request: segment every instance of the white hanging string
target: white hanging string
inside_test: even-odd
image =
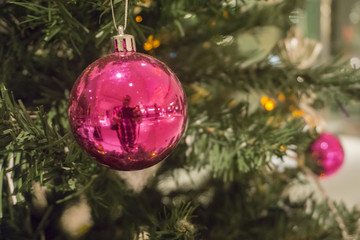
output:
[[[124,24],[123,28],[122,26],[117,26],[116,23],[115,15],[114,13],[113,0],[110,0],[110,3],[112,12],[112,16],[115,29],[117,29],[119,33],[119,34],[123,34],[123,31],[126,30],[127,25],[128,11],[128,0],[125,0],[125,13],[124,20]]]

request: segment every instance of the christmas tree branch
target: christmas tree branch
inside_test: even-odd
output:
[[[312,178],[313,181],[315,182],[318,189],[327,203],[330,209],[334,215],[339,228],[341,230],[342,238],[345,240],[350,240],[357,239],[358,236],[354,237],[349,234],[346,228],[346,226],[343,219],[339,213],[335,205],[326,192],[319,180],[319,177],[315,174],[307,167],[303,164],[299,162],[299,166],[306,175]]]
[[[51,238],[54,234],[65,240],[68,236],[57,226],[66,209],[84,198],[90,210],[92,225],[82,234],[85,239],[123,238],[130,239],[148,236],[152,239],[223,239],[225,235],[229,239],[336,239],[350,237],[349,233],[358,231],[354,223],[360,214],[356,209],[350,212],[343,208],[314,202],[309,208],[307,202],[313,201],[311,196],[293,200],[283,192],[298,175],[299,167],[279,172],[269,168],[273,157],[285,157],[287,148],[303,154],[313,137],[313,129],[303,116],[297,116],[289,109],[292,105],[297,111],[303,98],[307,96],[309,104],[326,103],[331,99],[343,106],[351,99],[359,99],[359,80],[357,71],[350,69],[347,62],[332,61],[300,70],[286,62],[276,64],[268,59],[277,53],[277,42],[284,37],[291,24],[289,18],[297,4],[295,1],[270,2],[264,1],[217,1],[189,0],[167,1],[130,1],[128,33],[136,35],[139,52],[146,52],[142,47],[150,36],[159,40],[161,46],[148,52],[170,65],[184,85],[188,96],[190,121],[185,139],[140,192],[135,192],[115,173],[96,163],[79,147],[70,133],[67,117],[67,96],[74,81],[83,68],[109,51],[107,40],[115,32],[112,26],[109,1],[84,1],[36,0],[32,1],[4,1],[0,3],[0,43],[1,81],[15,93],[14,98],[1,86],[0,111],[0,188],[1,192],[0,213],[4,238],[15,239]],[[157,185],[164,177],[178,169],[194,169],[210,171],[201,187],[194,186],[190,189],[176,189],[167,194],[160,191]],[[34,184],[44,185],[47,204],[42,210],[35,207]],[[274,100],[275,109],[267,110],[259,102],[264,93]],[[115,1],[115,12],[118,22],[123,22],[123,1]],[[276,97],[282,93],[287,101],[279,102]],[[179,204],[179,199],[194,203]],[[16,196],[17,203],[13,205],[10,200]],[[136,21],[135,16],[141,16],[142,22]],[[8,188],[13,182],[14,192]]]

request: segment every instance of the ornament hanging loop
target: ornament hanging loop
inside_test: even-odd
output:
[[[111,46],[112,52],[136,52],[136,48],[134,36],[126,34],[124,32],[126,28],[127,22],[128,2],[128,0],[125,0],[125,7],[124,26],[121,25],[117,26],[115,17],[113,4],[112,1],[114,0],[110,0],[113,21],[115,29],[117,29],[118,33],[119,34],[112,37],[111,38]]]
[[[121,26],[117,27],[116,22],[115,15],[114,11],[113,0],[110,0],[110,2],[112,14],[113,23],[115,28],[116,29],[120,32],[118,33],[121,34],[120,31],[120,27],[124,28],[123,29],[122,31],[122,35],[123,33],[126,29],[127,25],[128,11],[128,0],[125,0],[125,8],[124,21],[124,25],[123,27]]]

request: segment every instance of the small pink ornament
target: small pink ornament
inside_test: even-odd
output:
[[[312,143],[310,149],[313,155],[317,160],[318,165],[323,168],[320,176],[329,176],[333,174],[339,170],[343,163],[344,159],[344,152],[340,142],[337,137],[331,134],[327,133],[322,133],[317,140]]]
[[[179,81],[173,72],[163,63],[150,56],[135,52],[135,44],[131,35],[121,34],[113,37],[113,48],[115,52],[96,61],[86,68],[79,77],[74,85],[70,96],[68,113],[71,129],[79,145],[90,155],[94,157],[101,163],[117,170],[138,170],[149,167],[159,162],[168,156],[178,143],[184,131],[187,117],[187,107],[184,93]]]

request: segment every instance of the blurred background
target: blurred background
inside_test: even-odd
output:
[[[324,61],[330,58],[341,56],[349,59],[349,65],[356,69],[360,68],[360,0],[348,0],[344,1],[336,0],[308,0],[304,13],[294,13],[294,21],[297,21],[305,37],[317,40],[322,43],[323,49],[320,58]],[[322,178],[321,182],[331,198],[337,201],[343,200],[350,207],[355,206],[360,207],[360,192],[356,184],[360,179],[360,105],[354,103],[344,107],[343,110],[335,106],[325,109],[318,113],[322,119],[321,128],[326,131],[331,132],[338,135],[343,145],[345,153],[345,162],[339,172],[329,177]]]

